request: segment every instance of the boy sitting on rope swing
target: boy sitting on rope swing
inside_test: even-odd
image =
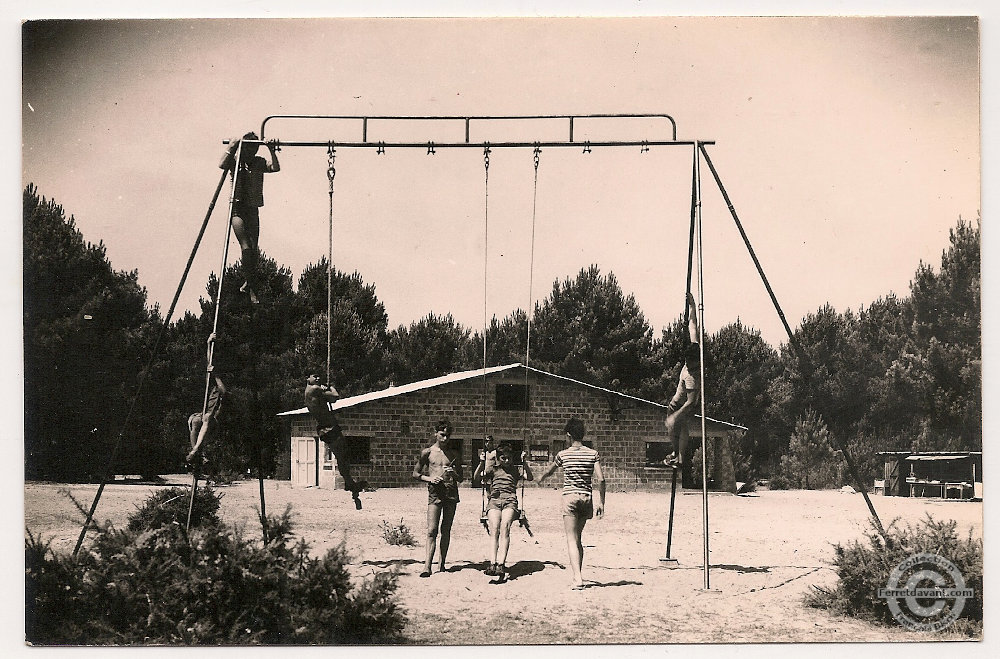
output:
[[[689,291],[688,296],[689,330],[689,342],[684,352],[684,365],[679,375],[677,388],[673,397],[667,405],[667,416],[665,422],[667,433],[673,444],[674,451],[663,460],[664,464],[675,469],[683,469],[686,447],[689,436],[688,423],[700,399],[700,358],[699,334],[696,304],[693,296]]]
[[[231,140],[228,150],[220,164],[221,169],[232,169],[237,166],[236,153],[240,154],[238,169],[235,174],[236,184],[233,193],[231,223],[242,252],[242,267],[245,281],[240,290],[248,294],[253,303],[259,302],[255,289],[259,252],[258,243],[260,230],[259,217],[259,208],[264,205],[263,192],[263,174],[277,172],[281,169],[276,154],[277,144],[274,140],[266,143],[270,156],[270,160],[257,155],[260,145],[257,134],[249,131],[239,140]]]
[[[339,393],[332,386],[324,384],[317,370],[308,375],[304,394],[305,404],[317,424],[317,435],[330,449],[335,459],[337,468],[345,481],[345,490],[350,491],[357,510],[363,509],[358,493],[367,488],[368,484],[365,480],[356,480],[351,476],[346,441],[330,404],[340,399]]]
[[[510,532],[513,522],[520,516],[519,503],[517,497],[517,486],[523,467],[523,476],[525,480],[532,481],[534,477],[526,459],[527,453],[521,452],[521,466],[514,464],[511,459],[509,445],[501,444],[494,454],[486,454],[484,476],[490,479],[490,490],[487,508],[489,528],[492,538],[492,561],[485,573],[496,578],[493,583],[505,583],[508,575],[505,564],[510,542]]]

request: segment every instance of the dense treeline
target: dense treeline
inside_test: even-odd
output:
[[[813,487],[831,484],[841,477],[834,439],[846,442],[869,478],[877,468],[874,452],[891,448],[979,450],[982,438],[979,224],[958,220],[938,268],[919,263],[907,298],[888,295],[855,312],[823,306],[803,318],[794,334],[802,355],[782,344],[777,351],[738,319],[707,338],[708,415],[742,424],[750,430],[734,444],[739,478],[773,476],[790,484]],[[102,244],[89,244],[61,208],[29,185],[24,192],[24,316],[26,477],[71,480],[99,477],[123,428],[116,472],[153,475],[182,469],[187,445],[186,416],[200,410],[205,388],[206,340],[211,331],[218,287],[217,273],[209,277],[198,313],[188,312],[165,327],[159,350],[145,369],[164,321],[133,273],[114,271]],[[327,259],[309,265],[295,283],[288,269],[261,255],[262,304],[252,306],[240,292],[237,265],[223,272],[222,305],[225,315],[215,349],[215,368],[228,387],[223,440],[208,447],[211,468],[219,473],[274,472],[280,450],[277,412],[301,406],[303,374],[311,367],[325,371],[327,354]],[[655,400],[668,400],[675,386],[685,334],[681,317],[656,335],[632,296],[623,292],[614,275],[592,265],[558,282],[532,312],[531,363],[538,368]],[[430,315],[392,330],[372,283],[333,268],[331,373],[341,393],[349,395],[483,365],[483,331],[464,327],[450,315]],[[485,328],[488,365],[524,361],[527,315],[520,308]],[[140,378],[144,378],[143,395],[133,401]]]

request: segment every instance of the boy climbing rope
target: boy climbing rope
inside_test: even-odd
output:
[[[420,577],[430,577],[440,531],[440,550],[438,564],[438,572],[444,571],[450,540],[451,530],[459,498],[458,483],[464,479],[460,452],[448,444],[453,429],[449,420],[444,417],[435,426],[435,443],[422,450],[412,474],[415,479],[428,483],[427,534],[426,556],[424,570],[420,573]]]
[[[230,140],[229,148],[219,167],[223,169],[236,169],[235,174],[236,181],[233,194],[231,223],[242,251],[242,267],[245,281],[240,290],[248,294],[253,304],[259,301],[255,287],[259,254],[258,240],[260,231],[259,208],[264,205],[263,190],[263,175],[280,171],[280,165],[276,154],[278,147],[276,141],[272,140],[266,143],[270,156],[269,160],[257,155],[260,145],[257,134],[248,131],[240,140]],[[238,167],[236,161],[237,151],[240,155]]]
[[[339,394],[332,386],[324,384],[317,370],[308,375],[304,394],[305,404],[317,425],[317,435],[329,448],[335,459],[337,468],[344,479],[345,490],[350,491],[357,510],[363,509],[359,493],[368,487],[366,480],[355,480],[351,474],[346,442],[335,414],[330,406],[340,398]]]
[[[688,293],[689,332],[689,342],[684,352],[684,363],[678,379],[677,389],[667,406],[667,416],[665,422],[667,433],[673,444],[673,452],[664,459],[663,463],[675,469],[682,469],[684,464],[689,433],[688,423],[700,399],[701,383],[700,385],[701,365],[697,311],[694,296]]]
[[[216,336],[214,332],[207,338],[208,364],[208,370],[211,374],[211,384],[204,413],[198,412],[191,414],[188,419],[191,449],[186,458],[186,462],[191,463],[207,438],[214,437],[218,429],[223,400],[226,393],[226,389],[222,381],[215,372],[212,363],[212,354]]]
[[[510,448],[506,445],[501,445],[494,454],[487,454],[484,473],[490,480],[490,490],[487,511],[490,532],[492,539],[492,561],[485,574],[496,577],[494,583],[505,583],[508,575],[505,563],[509,549],[511,525],[520,515],[519,504],[516,492],[517,485],[523,474],[525,480],[531,481],[534,477],[526,459],[527,453],[521,452],[521,466],[514,464],[510,455]]]

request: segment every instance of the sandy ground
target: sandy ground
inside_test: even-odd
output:
[[[357,577],[388,569],[400,570],[398,596],[410,619],[405,632],[412,643],[451,645],[606,643],[650,644],[683,643],[914,641],[948,638],[911,632],[898,627],[880,627],[806,607],[801,600],[812,585],[833,585],[837,577],[829,565],[835,544],[863,537],[869,513],[861,495],[832,491],[761,491],[748,496],[709,493],[710,590],[704,590],[701,492],[678,493],[671,555],[680,561],[673,567],[664,563],[669,493],[608,493],[606,517],[589,522],[584,532],[586,589],[573,592],[556,488],[528,488],[524,502],[534,538],[514,524],[508,564],[512,580],[497,586],[482,572],[492,545],[479,520],[482,499],[478,490],[463,488],[448,558],[449,571],[419,579],[425,548],[426,489],[380,489],[363,494],[364,509],[357,512],[346,492],[316,489],[293,489],[287,481],[264,481],[267,510],[273,514],[292,504],[296,529],[318,553],[345,541]],[[51,540],[54,548],[71,552],[83,519],[65,494],[67,490],[86,507],[93,501],[96,485],[25,484],[25,527]],[[878,496],[873,499],[884,524],[896,518],[916,522],[929,513],[937,519],[956,519],[961,532],[983,537],[982,503]],[[244,526],[248,534],[257,532],[258,483],[253,481],[222,488],[222,517]],[[154,487],[112,484],[105,488],[96,518],[120,525]],[[411,529],[419,545],[412,548],[387,545],[382,536],[383,522],[394,525],[401,521]]]

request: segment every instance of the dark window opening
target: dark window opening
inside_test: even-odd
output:
[[[645,467],[657,467],[667,469],[668,467],[663,464],[663,460],[674,450],[671,442],[646,442]]]
[[[347,458],[348,463],[352,465],[366,465],[371,463],[371,455],[370,438],[366,437],[345,437]],[[325,460],[328,464],[333,462],[333,455],[328,445],[326,445]]]
[[[529,385],[515,384],[498,384],[496,387],[496,394],[495,409],[499,411],[527,411],[529,408]]]

